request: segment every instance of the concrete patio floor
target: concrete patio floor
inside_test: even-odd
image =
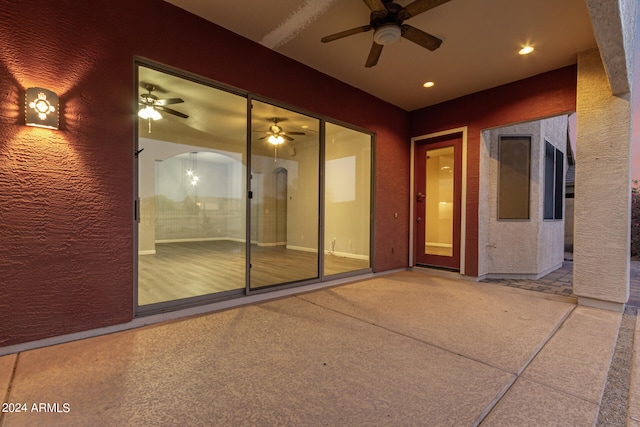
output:
[[[455,426],[596,425],[623,314],[577,306],[574,298],[484,283],[478,283],[406,271],[267,302],[0,357],[0,395],[14,412],[0,413],[0,426],[44,425],[49,426],[129,425],[294,426]],[[634,357],[628,424],[640,427],[640,363]],[[16,403],[27,411],[15,413]],[[633,329],[639,333],[634,317]]]

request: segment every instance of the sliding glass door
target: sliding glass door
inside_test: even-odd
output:
[[[372,135],[261,100],[234,90],[181,75],[144,62],[138,65],[138,126],[135,153],[137,165],[137,193],[135,198],[137,279],[136,294],[136,311],[142,315],[219,299],[237,297],[275,287],[296,285],[371,271],[372,177]]]
[[[251,222],[250,276],[250,289],[268,286],[319,278],[318,239],[319,207],[319,120],[311,117],[255,100],[252,103],[251,172],[250,188]]]
[[[138,194],[139,202],[138,233],[138,306],[145,306],[245,288],[246,186],[246,98],[149,68],[140,66],[138,72],[142,99],[138,119]],[[157,113],[156,118],[145,116],[145,97],[157,103],[150,108]]]

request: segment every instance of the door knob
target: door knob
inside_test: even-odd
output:
[[[417,217],[417,222],[421,222],[422,218],[421,220],[421,217]]]
[[[417,196],[416,196],[418,201],[422,201],[424,199],[425,195],[420,192],[418,192]]]

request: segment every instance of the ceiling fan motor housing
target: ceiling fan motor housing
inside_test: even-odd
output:
[[[158,97],[150,93],[148,94],[141,94],[140,97],[144,105],[151,106],[152,106],[158,101]]]
[[[405,9],[401,6],[392,2],[386,2],[385,5],[387,12],[372,11],[370,15],[370,25],[375,29],[374,36],[374,41],[380,45],[387,45],[396,42],[402,36],[401,26],[405,18],[401,17],[401,12]]]

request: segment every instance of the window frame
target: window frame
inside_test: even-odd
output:
[[[498,164],[497,187],[497,221],[531,221],[531,169],[532,147],[532,135],[500,135],[498,139]],[[525,140],[528,145],[526,164],[527,168],[526,177],[526,217],[523,215],[519,216],[503,214],[502,212],[508,208],[503,203],[505,194],[503,194],[503,172],[506,168],[502,160],[503,153],[506,152],[506,145],[503,149],[503,143],[514,140],[521,141]]]
[[[543,221],[560,221],[564,219],[564,206],[563,202],[564,196],[564,162],[565,154],[554,145],[545,139],[544,160],[544,166],[543,205]]]

